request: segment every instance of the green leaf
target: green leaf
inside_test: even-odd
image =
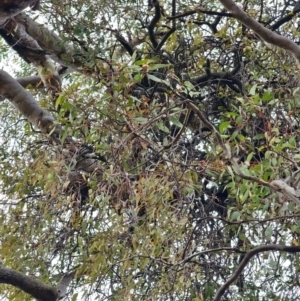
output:
[[[257,84],[254,84],[251,88],[249,92],[251,96],[252,94],[254,96],[256,94]]]
[[[74,293],[72,297],[72,301],[76,301],[78,296],[78,293]]]
[[[176,118],[174,116],[170,116],[169,118],[171,122],[175,125],[180,128],[182,128],[183,124]]]
[[[170,130],[164,125],[162,121],[159,121],[157,124],[157,126],[158,128],[166,133],[170,133]]]
[[[63,104],[66,98],[66,95],[63,93],[61,93],[57,98],[55,102],[55,106],[56,110],[61,104]]]
[[[148,79],[151,80],[155,81],[156,82],[161,83],[162,81],[163,80],[151,74],[147,74]]]
[[[227,128],[231,128],[230,123],[230,121],[224,121],[226,122],[222,122],[219,126],[219,130],[220,134],[224,133],[224,132]]]
[[[233,212],[231,216],[231,220],[240,220],[241,213],[237,211],[236,211],[234,212]]]
[[[148,119],[144,117],[135,117],[137,118],[133,118],[133,121],[134,123],[145,124],[148,122]]]
[[[154,64],[156,65],[152,65],[148,67],[148,70],[156,70],[161,68],[165,68],[169,66],[168,64]]]

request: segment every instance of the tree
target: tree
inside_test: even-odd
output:
[[[7,300],[32,300],[53,301],[65,298],[82,300],[299,300],[299,199],[300,195],[299,180],[299,66],[300,56],[298,14],[300,10],[299,2],[269,3],[255,0],[236,3],[231,0],[209,1],[148,1],[64,1],[8,0],[0,3],[1,69],[0,76],[1,114],[0,179],[1,193],[0,234],[0,295]]]

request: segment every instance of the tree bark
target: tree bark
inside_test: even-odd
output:
[[[60,296],[59,289],[49,286],[48,286],[37,280],[31,278],[17,271],[3,267],[0,267],[0,283],[9,284],[14,286],[22,290],[30,295],[40,301],[57,301]]]
[[[54,119],[52,115],[47,111],[41,108],[37,102],[28,91],[27,91],[13,78],[9,74],[3,70],[0,70],[0,95],[10,100],[10,101],[22,115],[28,119],[33,125],[40,129],[43,133],[48,134],[52,131],[52,133],[58,133],[61,129],[60,125],[54,126]]]

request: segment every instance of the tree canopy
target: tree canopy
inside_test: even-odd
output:
[[[214,300],[298,300],[300,296],[300,210],[300,93],[299,88],[300,64],[300,2],[293,1],[171,0],[128,1],[2,0],[0,4],[0,106],[0,295],[3,300],[38,300],[42,301],[71,300],[178,300],[191,301]]]

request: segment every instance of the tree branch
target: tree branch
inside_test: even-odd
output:
[[[32,86],[35,88],[38,88],[40,83],[42,83],[41,80],[40,76],[26,76],[24,77],[16,78],[15,80],[24,88],[26,88],[31,85]],[[5,100],[7,98],[0,96],[0,102]],[[43,85],[40,85],[40,87],[43,87]]]
[[[183,12],[183,13],[172,16],[167,17],[167,19],[173,19],[180,18],[191,15],[197,13],[201,13],[209,15],[214,15],[222,17],[222,16],[227,17],[232,17],[234,16],[230,13],[222,12],[211,11],[200,9],[190,10],[192,11]]]
[[[157,48],[158,44],[156,40],[155,34],[154,33],[154,29],[156,25],[161,17],[161,13],[160,6],[158,0],[153,0],[153,4],[155,8],[155,13],[149,25],[148,26],[149,37],[153,47],[155,49]]]
[[[31,278],[17,271],[7,268],[0,266],[0,283],[9,284],[18,288],[40,301],[57,301],[60,296],[59,289],[49,286],[48,286],[37,280]]]
[[[219,0],[227,10],[231,12],[234,17],[241,22],[246,26],[251,29],[258,35],[266,42],[286,50],[292,53],[296,59],[299,64],[300,62],[300,47],[295,43],[286,37],[279,35],[264,27],[254,19],[242,10],[234,1],[230,0]]]
[[[272,31],[275,30],[284,24],[288,22],[294,18],[300,11],[300,1],[298,1],[295,5],[292,12],[288,14],[281,18],[271,26],[270,27],[270,28]]]
[[[267,245],[259,246],[249,251],[247,251],[243,259],[237,269],[232,275],[217,292],[213,300],[214,301],[221,301],[221,299],[224,294],[231,284],[237,279],[251,259],[253,257],[258,254],[262,252],[271,251],[278,251],[291,253],[295,253],[300,252],[300,246],[288,246],[273,244],[269,244],[271,245]]]
[[[10,101],[22,115],[28,119],[33,125],[40,129],[44,133],[48,135],[53,128],[54,124],[54,119],[49,112],[41,108],[37,101],[33,98],[31,94],[27,91],[13,78],[9,74],[3,70],[0,70],[0,95],[10,100]],[[61,128],[60,125],[56,125],[56,128],[53,134],[58,134]]]
[[[162,39],[159,43],[155,49],[155,51],[159,51],[164,45],[168,38],[175,32],[176,28],[176,21],[174,18],[172,21],[172,26],[170,30],[164,35]],[[176,12],[176,1],[174,0],[172,2],[172,16],[174,16]]]
[[[36,67],[39,74],[44,85],[47,89],[50,92],[54,95],[61,91],[61,81],[59,76],[51,59],[46,55],[46,51],[40,47],[39,43],[27,32],[25,24],[21,23],[16,23],[15,19],[17,19],[17,16],[14,20],[11,20],[6,24],[5,28],[0,29],[0,34],[4,39],[19,55],[22,58],[28,63],[32,63]]]
[[[0,27],[2,27],[7,21],[20,13],[26,8],[33,5],[37,1],[35,0],[11,0],[9,1],[1,1],[0,4]]]
[[[54,61],[64,66],[70,67],[70,69],[80,72],[82,72],[83,69],[90,74],[95,71],[91,66],[86,60],[84,54],[80,48],[77,49],[72,43],[67,43],[51,30],[48,29],[48,28],[32,19],[24,13],[22,13],[15,18],[16,22],[21,25],[25,27],[27,33],[34,39],[47,55],[49,59],[50,58]]]

